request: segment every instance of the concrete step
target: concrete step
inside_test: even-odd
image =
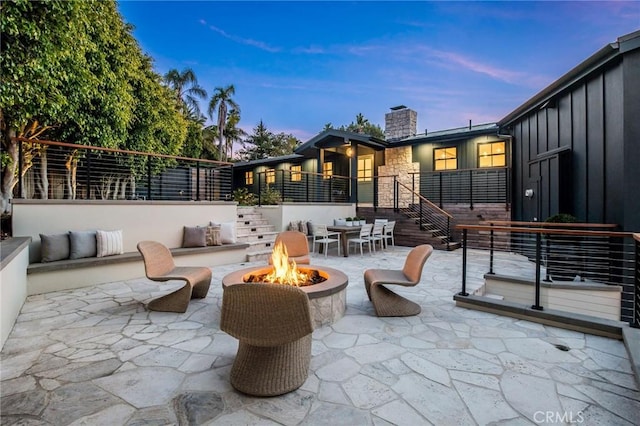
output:
[[[237,207],[237,214],[239,215],[252,214],[256,214],[255,209],[254,207],[248,206],[244,206],[242,207]]]
[[[272,252],[271,250],[262,250],[264,251],[247,252],[247,260],[248,262],[257,261],[263,260],[267,262]]]
[[[240,242],[264,241],[274,241],[278,233],[274,231],[273,232],[253,233],[247,234],[237,235],[237,240]]]
[[[259,213],[249,213],[245,214],[237,214],[237,219],[238,221],[260,219],[264,219],[262,215]]]
[[[251,225],[245,226],[247,225],[237,226],[236,231],[237,235],[248,235],[254,233],[266,233],[275,231],[275,226],[267,224],[265,225]]]
[[[248,253],[249,252],[268,250],[270,253],[272,250],[274,245],[274,241],[252,241],[246,243],[250,245],[247,249]]]
[[[269,225],[269,221],[267,219],[259,218],[251,218],[253,219],[243,218],[245,219],[240,219],[236,220],[237,226],[250,226],[265,225]]]

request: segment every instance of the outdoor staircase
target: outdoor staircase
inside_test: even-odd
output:
[[[446,233],[433,224],[423,222],[421,228],[418,223],[418,215],[414,210],[410,209],[396,211],[391,208],[377,208],[377,211],[372,208],[357,207],[357,215],[366,218],[367,222],[372,222],[377,218],[382,218],[396,221],[396,225],[394,230],[395,244],[401,246],[414,247],[423,244],[431,244],[435,249],[442,250],[454,250],[461,247],[461,243],[454,241],[447,241]]]
[[[247,251],[247,261],[267,260],[271,254],[274,242],[278,232],[275,231],[275,226],[270,224],[268,220],[263,217],[261,213],[255,211],[254,207],[238,207],[237,212],[237,222],[236,237],[238,242],[246,243],[250,245]]]

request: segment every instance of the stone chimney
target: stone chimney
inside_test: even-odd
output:
[[[399,105],[391,108],[391,112],[385,113],[385,129],[384,133],[386,141],[395,141],[416,135],[417,131],[417,112],[410,109],[403,105]]]

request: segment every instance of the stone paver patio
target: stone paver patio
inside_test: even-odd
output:
[[[460,290],[461,252],[434,252],[425,267],[421,284],[397,291],[424,307],[420,316],[403,318],[376,318],[364,290],[362,272],[367,267],[400,269],[409,249],[398,247],[384,253],[346,258],[314,256],[311,264],[328,265],[349,275],[346,316],[334,324],[314,330],[310,377],[299,390],[280,397],[256,398],[239,394],[229,386],[229,373],[238,342],[219,330],[222,276],[249,264],[214,267],[212,287],[206,299],[192,301],[186,314],[148,312],[141,303],[168,291],[172,285],[159,286],[143,278],[70,291],[57,292],[29,297],[1,354],[1,424],[6,425],[163,425],[171,424],[212,425],[476,425],[582,424],[587,425],[640,425],[640,396],[623,342],[457,307],[451,296]],[[470,287],[478,286],[487,267],[470,256]],[[502,268],[519,268],[524,266],[507,260]],[[555,347],[564,344],[568,352]]]

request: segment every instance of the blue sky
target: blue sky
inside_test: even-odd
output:
[[[211,94],[216,86],[236,85],[236,99],[242,110],[241,127],[250,132],[261,119],[270,131],[292,133],[303,141],[315,135],[329,122],[337,126],[352,122],[360,112],[372,122],[384,127],[384,114],[393,106],[403,104],[418,112],[418,132],[466,126],[470,119],[477,124],[497,121],[542,89],[608,43],[623,35],[640,29],[640,2],[611,1],[603,2],[309,2],[119,1],[119,8],[125,21],[134,25],[134,34],[144,51],[154,58],[156,70],[163,75],[169,69],[193,68],[202,86]]]

